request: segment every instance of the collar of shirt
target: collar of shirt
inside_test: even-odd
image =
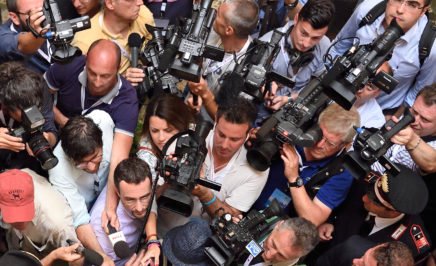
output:
[[[406,214],[402,214],[397,217],[393,218],[383,218],[379,217],[374,214],[371,215],[375,215],[375,224],[372,230],[371,231],[370,235],[375,233],[401,220],[405,215]]]
[[[119,74],[117,76],[117,82],[110,92],[105,95],[101,97],[101,101],[107,104],[111,104],[113,100],[119,93],[120,89],[122,85],[122,81]],[[83,71],[79,74],[78,79],[82,86],[86,88],[87,84],[87,77],[86,70],[86,66],[85,66]]]

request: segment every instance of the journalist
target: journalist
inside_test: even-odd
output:
[[[46,177],[48,173],[42,168],[41,164],[35,157],[35,153],[26,143],[26,139],[23,139],[23,135],[29,135],[30,131],[31,125],[23,125],[23,121],[25,114],[24,110],[34,107],[33,111],[42,113],[44,120],[42,127],[38,131],[34,133],[40,137],[40,131],[46,141],[45,146],[49,150],[57,143],[57,130],[55,126],[51,100],[48,90],[44,81],[40,75],[28,69],[19,63],[13,62],[9,62],[0,65],[0,84],[2,84],[0,91],[0,161],[0,168],[4,169],[13,168],[29,168]],[[26,132],[17,136],[13,136],[11,130],[22,127],[23,126]],[[30,114],[32,122],[35,117]],[[34,121],[40,123],[42,120]],[[38,141],[43,144],[44,141]]]
[[[302,218],[289,218],[291,219],[281,220],[271,226],[269,231],[263,232],[263,236],[259,239],[254,240],[263,248],[262,253],[254,257],[244,250],[239,254],[235,255],[241,259],[235,263],[239,265],[247,265],[262,266],[271,265],[275,266],[284,265],[293,265],[297,263],[299,259],[311,251],[317,244],[319,240],[315,225]],[[209,239],[212,235],[211,229],[206,221],[194,219],[182,226],[173,229],[165,236],[163,244],[163,251],[168,260],[175,265],[189,265],[193,264],[198,265],[213,265],[212,261],[204,254],[204,248],[212,246]]]

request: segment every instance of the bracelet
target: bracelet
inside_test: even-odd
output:
[[[422,139],[420,137],[418,141],[416,144],[413,148],[409,149],[405,149],[409,152],[410,152],[414,150],[418,147],[421,142]]]
[[[151,237],[156,237],[157,239],[157,234],[150,234],[149,236],[148,234],[146,240],[149,241]]]
[[[147,248],[152,245],[158,245],[160,248],[161,244],[159,240],[148,240],[146,244]]]
[[[217,199],[215,194],[214,193],[212,199],[207,202],[202,202],[202,203],[205,207],[209,206],[215,202],[216,200]]]
[[[156,247],[161,248],[161,245],[156,243],[149,243],[151,244],[147,245],[147,249],[148,249],[153,246],[158,246]]]

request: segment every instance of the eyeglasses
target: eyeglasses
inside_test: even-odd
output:
[[[87,166],[91,163],[95,164],[99,164],[101,162],[103,154],[102,155],[102,152],[100,153],[91,159],[87,161],[83,161],[75,164],[76,168],[83,170],[87,168]]]
[[[124,200],[124,204],[129,207],[134,207],[138,201],[143,205],[149,204],[150,198],[149,196],[145,196],[138,199],[130,199],[132,198],[126,199]]]
[[[341,143],[339,143],[337,144],[331,141],[324,136],[323,135],[319,142],[324,140],[326,144],[326,146],[330,148],[334,148],[338,147]]]
[[[400,0],[389,0],[389,3],[396,6],[400,6],[404,4],[405,9],[410,10],[408,11],[413,11],[419,9],[423,9],[425,6],[426,5],[422,6],[421,5],[418,1]]]

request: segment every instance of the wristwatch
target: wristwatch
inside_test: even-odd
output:
[[[298,176],[295,182],[288,182],[288,188],[295,187],[301,187],[305,184],[304,183],[302,178]]]

